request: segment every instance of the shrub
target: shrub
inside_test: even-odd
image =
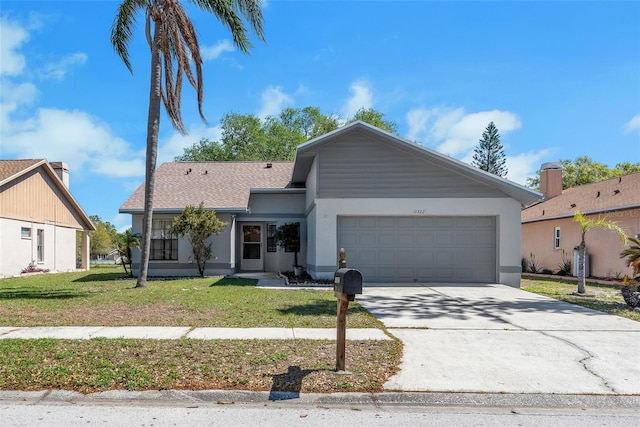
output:
[[[36,263],[35,262],[31,262],[27,267],[21,270],[21,274],[36,273],[46,273],[50,271],[49,269],[44,269],[39,267],[38,268]]]
[[[562,276],[566,276],[571,275],[572,269],[572,261],[567,252],[563,248],[561,251],[561,262],[558,266],[559,268],[558,275]]]
[[[528,264],[529,272],[532,273],[536,274],[540,272],[540,266],[537,264],[535,256],[533,253],[530,253],[530,258],[528,262]]]

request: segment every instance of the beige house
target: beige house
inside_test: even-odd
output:
[[[575,270],[574,249],[580,244],[581,232],[579,224],[573,221],[574,214],[579,211],[589,218],[605,217],[615,222],[625,230],[628,236],[635,237],[640,236],[640,172],[603,181],[562,190],[562,169],[560,163],[546,163],[542,165],[540,180],[540,188],[546,200],[522,211],[522,257],[528,259],[534,254],[537,264],[541,267],[557,272],[564,252],[572,261]],[[623,248],[619,236],[611,231],[592,229],[586,234],[586,240],[589,268],[588,275],[600,278],[610,278],[632,272],[619,257],[619,254]]]
[[[172,220],[188,204],[216,210],[220,218],[230,224],[222,234],[212,237],[214,257],[206,266],[206,274],[226,274],[241,271],[282,271],[291,269],[293,255],[275,245],[274,232],[279,225],[299,222],[300,240],[299,264],[315,278],[333,279],[340,247],[346,249],[348,266],[361,270],[365,282],[458,282],[520,284],[520,214],[522,207],[542,199],[539,193],[361,122],[355,122],[298,146],[294,162],[175,162],[161,164],[156,173],[150,275],[195,275],[197,271],[188,242],[166,232]],[[120,213],[131,213],[134,234],[141,232],[144,201],[144,186],[140,186],[120,208]],[[134,274],[139,267],[138,250],[133,261]]]
[[[25,160],[0,160],[0,277],[19,275],[21,271],[33,263],[37,268],[53,271],[73,271],[78,268],[89,269],[89,232],[95,229],[88,217],[69,191],[69,177],[68,168],[65,163],[59,162],[50,163],[42,159],[29,159]],[[81,253],[78,260],[78,243]]]

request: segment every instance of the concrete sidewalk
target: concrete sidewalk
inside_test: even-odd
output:
[[[127,338],[132,339],[165,339],[170,340],[183,338],[209,340],[220,339],[303,339],[336,340],[336,328],[218,328],[204,327],[200,328],[180,327],[138,327],[134,326],[120,327],[83,326],[81,327],[0,327],[0,339],[42,339],[46,338],[59,339]],[[392,339],[380,329],[366,328],[347,329],[346,340],[388,340]]]

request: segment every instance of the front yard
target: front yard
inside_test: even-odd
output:
[[[55,340],[51,339],[31,340],[0,339],[0,389],[16,390],[64,389],[91,392],[113,389],[143,390],[148,389],[223,389],[322,392],[354,391],[367,392],[381,391],[385,380],[397,371],[402,351],[400,341],[348,341],[346,366],[351,376],[334,373],[336,342],[317,340],[143,340],[121,339]],[[215,278],[162,280],[150,281],[147,289],[134,289],[135,282],[114,268],[96,268],[87,273],[47,274],[0,280],[0,326],[159,326],[226,327],[288,327],[336,328],[336,303],[333,292],[325,290],[268,290],[256,288],[254,280]],[[347,325],[351,328],[383,328],[381,324],[355,302],[350,304]]]
[[[574,281],[544,277],[539,277],[527,276],[522,278],[521,285],[521,289],[563,301],[582,306],[637,321],[640,321],[640,312],[636,311],[632,311],[628,309],[622,297],[620,290],[620,285],[615,283],[607,284],[596,283],[587,281],[586,286],[586,292],[585,296],[578,296],[574,295],[577,289],[577,283]]]

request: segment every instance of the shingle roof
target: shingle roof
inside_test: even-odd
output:
[[[90,219],[62,181],[58,176],[46,159],[20,159],[18,160],[0,160],[0,186],[10,182],[32,170],[41,167],[44,171],[51,179],[62,195],[71,205],[76,210],[87,229],[93,231],[95,227]],[[62,162],[55,162],[55,164],[62,164]]]
[[[284,189],[289,184],[293,167],[293,162],[269,162],[272,166],[267,168],[267,162],[170,162],[160,165],[155,174],[154,211],[182,211],[186,205],[198,206],[203,201],[205,207],[220,210],[245,210],[248,206],[251,188]],[[120,212],[125,213],[142,212],[144,205],[144,183],[120,206]]]
[[[20,160],[0,160],[0,184],[3,184],[14,178],[15,176],[23,173],[27,170],[40,163],[45,162],[45,159],[22,159]]]
[[[561,195],[523,210],[521,218],[523,223],[527,222],[540,221],[555,218],[573,216],[578,210],[585,214],[592,213],[602,213],[608,211],[630,208],[640,207],[640,172],[599,182],[575,187],[564,190]]]

